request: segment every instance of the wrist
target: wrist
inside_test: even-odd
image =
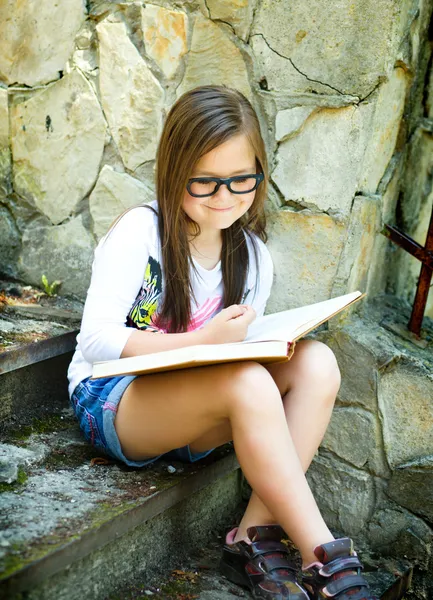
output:
[[[194,344],[197,345],[203,345],[215,343],[210,338],[209,332],[207,331],[205,327],[203,327],[203,328],[195,330],[196,331],[191,332],[195,339]]]

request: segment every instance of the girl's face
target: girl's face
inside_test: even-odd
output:
[[[248,210],[254,201],[256,190],[245,194],[232,194],[226,185],[222,184],[217,192],[211,196],[199,198],[192,196],[185,189],[183,208],[187,215],[200,226],[201,233],[212,230],[221,230],[229,227]],[[202,157],[196,164],[190,178],[205,177],[214,177],[227,178],[237,175],[256,174],[256,160],[254,151],[245,135],[240,134],[231,138]]]

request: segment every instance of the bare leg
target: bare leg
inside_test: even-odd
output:
[[[340,383],[340,377],[338,367],[333,354],[327,346],[310,340],[298,343],[295,354],[289,363],[277,364],[268,368],[282,395],[287,423],[304,473],[308,468],[315,453],[320,444],[330,419],[335,399]],[[246,537],[247,528],[253,525],[276,523],[276,519],[253,490],[246,512],[241,521],[235,540],[241,539]]]
[[[226,365],[140,377],[130,385],[120,403],[115,425],[124,453],[131,459],[139,459],[161,453],[197,440],[216,427],[224,427],[230,422],[236,453],[245,476],[258,495],[308,560],[313,546],[333,539],[320,514],[307,482],[287,425],[280,392],[268,371],[255,363],[234,363]]]

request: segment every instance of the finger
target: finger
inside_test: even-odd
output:
[[[246,308],[240,305],[233,305],[229,307],[227,307],[224,311],[227,316],[227,320],[235,318],[237,318],[243,315],[247,310]]]
[[[235,320],[240,321],[241,321],[247,324],[248,325],[256,318],[256,314],[253,308],[249,310],[245,311],[245,313],[241,315]]]
[[[243,305],[245,308],[246,309],[244,314],[247,315],[253,315],[254,319],[256,316],[256,312],[254,308],[250,305]]]

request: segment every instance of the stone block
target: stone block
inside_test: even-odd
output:
[[[8,91],[0,88],[0,200],[6,196],[10,190],[11,164],[11,156],[9,138],[9,122],[8,99]]]
[[[154,60],[165,76],[169,79],[174,76],[180,64],[182,58],[187,51],[187,17],[185,13],[166,9],[162,7],[146,4],[141,10],[143,39],[147,55]]]
[[[236,34],[246,42],[250,30],[253,14],[257,4],[257,0],[207,0],[206,4],[212,20],[220,20],[229,23],[233,28]]]
[[[401,123],[409,81],[409,75],[402,67],[394,69],[388,80],[380,85],[376,98],[372,101],[374,105],[374,113],[369,142],[366,150],[360,183],[360,189],[364,192],[375,194],[396,147],[397,138]]]
[[[245,63],[242,53],[226,32],[222,28],[211,21],[201,16],[197,16],[194,23],[191,45],[187,58],[186,70],[182,82],[177,91],[178,97],[188,90],[201,85],[215,84],[219,85],[223,84],[237,89],[251,100],[252,95]]]
[[[368,540],[372,548],[383,556],[392,556],[397,558],[406,557],[412,564],[416,564],[423,569],[428,567],[432,551],[433,531],[424,521],[416,517],[407,511],[391,504],[390,506],[382,506],[374,513],[368,526]]]
[[[19,262],[22,276],[25,280],[36,285],[41,285],[41,277],[44,273],[50,283],[55,280],[60,280],[62,284],[60,290],[63,295],[72,295],[80,298],[84,298],[90,282],[91,265],[93,257],[94,241],[91,235],[83,225],[81,217],[77,217],[61,225],[51,226],[44,222],[38,221],[31,223],[23,235],[22,244],[22,250]]]
[[[76,48],[67,65],[67,70],[71,70],[73,68],[78,68],[89,76],[89,78],[96,77],[98,72],[98,52],[97,41],[95,33],[95,24],[91,21],[86,21],[78,33],[76,39]]]
[[[355,537],[362,532],[367,525],[375,504],[374,481],[372,476],[365,472],[351,467],[332,457],[327,457],[320,455],[314,459],[307,473],[309,483],[327,525],[337,533]]]
[[[361,344],[346,331],[339,329],[325,332],[316,337],[327,344],[333,351],[336,357],[342,376],[341,386],[338,395],[338,399],[345,404],[349,404],[359,405],[375,412],[377,408],[376,389],[377,367],[375,357],[369,349]]]
[[[426,105],[428,114],[428,118],[432,119],[433,117],[433,68],[431,68],[430,71],[428,78],[428,84],[426,101]]]
[[[388,471],[383,456],[383,442],[379,422],[373,414],[363,409],[352,407],[343,407],[337,406],[334,410],[327,430],[321,445],[324,449],[330,451],[356,467],[370,470],[377,475],[387,475]]]
[[[0,443],[0,483],[4,483],[11,484],[18,480],[19,468],[39,462],[44,458],[47,453],[45,448],[41,443],[31,449],[21,448],[10,444]]]
[[[78,70],[74,70],[59,81],[27,100],[11,107],[13,168],[14,176],[14,189],[21,196],[35,204],[39,210],[55,224],[62,222],[73,212],[79,202],[90,191],[96,180],[105,142],[106,128],[101,108],[91,86]]]
[[[386,76],[393,64],[400,37],[398,18],[401,9],[397,4],[381,0],[367,0],[361,3],[354,3],[349,0],[327,5],[326,12],[320,0],[304,3],[287,0],[263,0],[256,13],[252,33],[263,36],[276,57],[280,55],[287,66],[285,72],[282,68],[275,72],[274,59],[263,67],[275,83],[276,89],[299,92],[336,93],[354,94],[364,97],[376,86],[381,77]],[[262,56],[257,55],[258,63],[263,61]],[[299,85],[302,76],[304,85]],[[298,76],[294,82],[295,70]]]
[[[371,261],[369,266],[366,292],[370,297],[374,297],[385,292],[388,280],[391,258],[390,254],[395,251],[395,245],[384,236],[380,234],[375,237]],[[398,160],[394,165],[390,165],[392,171],[387,181],[382,180],[381,187],[383,186],[382,194],[380,202],[381,206],[381,224],[395,224],[395,213],[400,191],[402,167],[402,160]]]
[[[396,363],[402,359],[402,349],[395,344],[395,337],[378,324],[385,314],[390,314],[392,309],[387,308],[386,303],[381,303],[375,308],[370,305],[365,306],[362,318],[357,314],[350,315],[346,322],[340,323],[337,328],[332,325],[334,318],[328,322],[329,330],[318,332],[315,337],[330,346],[336,356],[342,375],[342,381],[338,396],[341,404],[362,407],[374,413],[378,413],[377,392],[377,385],[378,373]]]
[[[272,178],[286,199],[306,205],[312,204],[324,211],[339,211],[345,215],[350,212],[352,201],[358,186],[361,165],[367,140],[371,107],[360,106],[335,109],[322,108],[311,115],[300,132],[286,141],[280,144],[276,158],[276,166],[272,173]]]
[[[433,457],[428,459],[415,461],[394,470],[388,488],[388,494],[394,501],[408,509],[412,512],[426,519],[433,524]]]
[[[98,240],[107,232],[110,226],[114,221],[123,211],[132,206],[149,202],[155,199],[154,192],[140,181],[124,173],[119,173],[115,171],[108,165],[104,165],[94,189],[89,199],[89,205],[90,211],[93,221],[93,230],[95,235]]]
[[[273,290],[267,309],[274,312],[325,300],[331,297],[331,291],[345,237],[345,228],[343,223],[325,214],[316,214],[306,210],[298,212],[289,209],[268,213],[269,249],[273,258],[275,278]]]
[[[311,81],[305,73],[297,69],[290,56],[282,54],[278,49],[278,43],[275,47],[262,33],[252,33],[249,39],[250,46],[253,52],[255,63],[256,77],[265,87],[266,91],[287,95],[292,94],[302,94],[313,93],[317,95],[324,95],[334,93],[337,91],[326,84],[319,81]],[[287,17],[283,18],[287,21]]]
[[[35,0],[29,0],[23,3],[18,3],[13,0],[6,0],[0,4],[0,39],[2,40],[0,52],[0,79],[8,84],[24,84],[30,86],[47,83],[58,78],[74,48],[74,39],[85,18],[85,6],[83,1],[72,1],[55,3]]]
[[[288,108],[277,112],[275,124],[275,136],[277,141],[283,141],[288,138],[299,132],[310,115],[316,110],[315,107],[307,106],[296,106],[298,107]]]
[[[70,410],[70,404],[67,386],[67,371],[72,358],[73,352],[68,352],[58,356],[35,363],[1,374],[0,395],[0,439],[6,439],[9,433],[15,431],[20,427],[30,426],[35,419],[40,420],[49,419],[60,414],[65,410]]]
[[[383,427],[385,448],[389,464],[393,468],[423,456],[433,455],[433,375],[415,359],[404,358],[381,373],[378,382],[378,400]]]
[[[163,89],[130,39],[124,23],[111,23],[104,20],[96,26],[99,42],[100,70],[99,83],[102,105],[112,134],[126,168],[132,171],[142,163],[154,159],[158,141],[162,126],[162,112],[164,96]]]
[[[367,288],[370,268],[375,259],[374,254],[375,242],[380,233],[382,225],[381,220],[381,198],[377,196],[366,197],[362,196],[356,196],[352,205],[346,241],[341,256],[332,292],[336,296],[358,290],[365,292]],[[338,317],[343,319],[347,316],[343,313]]]
[[[0,205],[0,273],[10,277],[17,277],[17,269],[16,265],[18,258],[21,245],[21,237],[14,221],[8,209]]]

